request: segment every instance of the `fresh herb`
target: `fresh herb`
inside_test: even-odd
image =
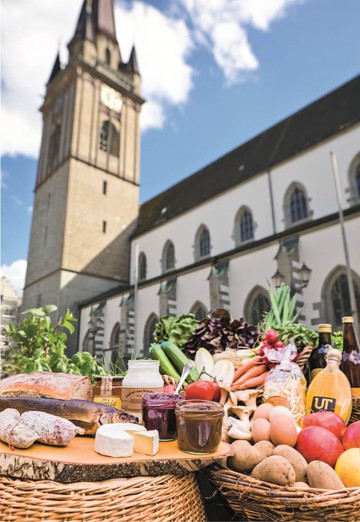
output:
[[[184,314],[179,316],[166,316],[161,318],[156,325],[154,331],[154,341],[160,344],[165,341],[169,341],[181,348],[188,340],[194,332],[197,326],[197,322],[193,314]]]
[[[333,332],[331,336],[331,342],[333,347],[341,351],[342,353],[343,349],[343,332],[341,331],[335,331],[337,332]]]
[[[239,349],[244,347],[247,348],[253,348],[256,344],[261,334],[254,325],[247,323],[244,318],[236,319],[232,320],[230,314],[224,309],[217,309],[200,322],[194,333],[185,345],[184,349],[188,357],[194,358],[197,351],[200,347],[205,348],[212,354],[223,351],[227,348]]]
[[[295,343],[298,350],[302,350],[305,346],[309,346],[310,344],[315,345],[318,338],[318,334],[314,331],[308,328],[302,324],[288,322],[281,325],[277,327],[277,331],[280,342],[281,341],[286,345],[290,343],[290,339],[293,339]]]
[[[35,371],[46,371],[70,373],[82,375],[92,378],[96,375],[100,375],[105,373],[103,368],[89,352],[77,352],[69,359],[65,353],[68,333],[72,334],[75,329],[73,323],[77,321],[68,308],[64,316],[60,318],[57,324],[53,326],[50,315],[58,308],[54,305],[48,305],[42,308],[30,309],[21,314],[26,316],[24,320],[16,326],[12,322],[5,326],[5,339],[4,344],[5,348],[4,363],[2,371],[9,374],[18,373],[27,373]]]

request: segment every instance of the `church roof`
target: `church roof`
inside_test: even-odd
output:
[[[138,225],[135,235],[139,235],[200,204],[210,198],[215,196],[264,171],[319,143],[329,137],[360,121],[360,75],[307,106],[223,156],[141,205],[140,209]]]

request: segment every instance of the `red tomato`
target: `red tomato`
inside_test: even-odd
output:
[[[195,399],[215,401],[219,401],[220,399],[221,391],[217,383],[212,381],[197,381],[190,384],[185,388],[185,395],[186,399]]]

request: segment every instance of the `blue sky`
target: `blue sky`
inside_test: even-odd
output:
[[[119,44],[125,61],[134,42],[137,48],[147,104],[144,109],[141,157],[141,203],[309,103],[360,73],[360,50],[359,37],[360,1],[356,0],[186,0],[139,2],[116,0],[116,18]],[[60,38],[62,62],[66,62],[65,45],[73,31],[82,0],[53,0],[45,3],[41,0],[17,0],[17,11],[12,0],[3,0],[2,57],[3,122],[2,135],[2,270],[19,290],[22,286],[28,248],[41,124],[38,109]],[[19,17],[28,19],[27,30],[20,29]]]

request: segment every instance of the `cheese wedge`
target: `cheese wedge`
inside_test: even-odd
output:
[[[140,453],[152,456],[158,452],[159,448],[159,434],[157,430],[151,430],[149,431],[138,431],[133,433],[134,447],[134,451]]]
[[[135,432],[143,431],[147,431],[146,430],[145,426],[137,424],[131,423],[126,423],[118,425],[121,426],[121,429],[130,435],[133,436]]]
[[[106,456],[115,457],[128,457],[133,455],[134,440],[132,436],[122,429],[119,428],[120,424],[108,424],[100,426],[96,432],[94,449],[96,452]]]

